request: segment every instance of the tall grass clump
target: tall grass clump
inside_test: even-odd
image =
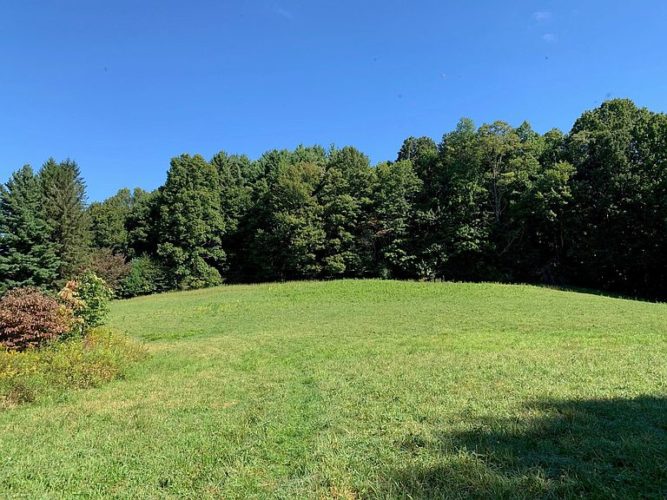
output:
[[[71,389],[80,389],[94,387],[125,376],[130,367],[145,356],[146,352],[141,344],[127,336],[106,328],[98,328],[87,333],[83,336],[76,336],[63,340],[51,342],[41,348],[32,348],[21,351],[5,349],[0,351],[0,408],[8,408],[23,403],[27,403],[58,396]]]

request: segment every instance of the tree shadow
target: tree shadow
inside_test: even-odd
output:
[[[410,437],[398,444],[414,457],[435,455],[442,458],[434,460],[405,460],[415,465],[395,471],[372,496],[376,497],[431,498],[556,498],[571,497],[604,498],[667,498],[667,397],[640,397],[632,399],[541,401],[527,404],[518,418],[506,418],[478,421],[474,429],[456,434],[443,434],[429,439]]]
[[[658,303],[662,303],[666,302],[666,297],[663,295],[647,294],[643,295],[637,294],[634,295],[615,291],[582,287],[571,285],[557,285],[551,284],[537,283],[533,285],[539,287],[557,291],[578,293],[582,294],[595,295],[608,298],[637,301],[639,302]]]

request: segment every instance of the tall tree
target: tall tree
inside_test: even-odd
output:
[[[424,279],[444,278],[449,279],[474,279],[483,273],[483,256],[488,253],[490,244],[490,224],[487,206],[488,191],[486,187],[479,136],[473,122],[469,119],[462,119],[454,131],[444,135],[438,149],[438,156],[434,159],[430,151],[420,161],[423,167],[415,169],[423,184],[423,188],[417,197],[415,217],[411,229],[412,240],[417,258],[417,276]]]
[[[128,240],[128,236],[126,226],[126,221],[134,203],[134,199],[131,191],[124,187],[113,196],[101,202],[92,203],[88,208],[89,217],[91,222],[92,240],[93,245],[97,248],[107,248],[112,250],[116,254],[127,254]]]
[[[60,266],[58,270],[58,278],[62,281],[70,278],[81,271],[86,262],[89,255],[91,239],[89,219],[85,207],[86,199],[85,184],[81,176],[79,168],[75,162],[67,160],[57,164],[54,159],[49,159],[43,166],[39,174],[42,191],[42,196],[46,220],[50,228],[50,239],[55,244],[60,261]]]
[[[667,165],[667,131],[665,117],[637,107],[631,100],[616,99],[606,102],[598,108],[584,113],[575,123],[568,139],[568,157],[577,170],[573,180],[574,209],[568,222],[570,247],[571,278],[579,284],[610,289],[634,294],[643,293],[664,294],[665,280],[664,263],[665,220],[665,181]]]
[[[132,279],[143,284],[157,274],[173,279],[163,286],[190,288],[220,283],[223,277],[236,281],[373,276],[436,279],[560,282],[665,298],[667,278],[667,116],[638,108],[629,100],[612,100],[580,116],[568,136],[554,129],[541,136],[526,122],[515,128],[501,121],[477,127],[465,118],[437,144],[428,137],[406,138],[395,162],[372,168],[367,157],[355,148],[298,147],[292,151],[269,151],[256,160],[220,152],[208,164],[202,157],[186,155],[173,159],[166,184],[154,193],[123,191],[85,211],[85,187],[75,163],[47,161],[37,179],[27,168],[17,172],[2,191],[0,218],[0,275],[5,287],[17,283],[48,284],[55,265],[58,280],[70,277],[83,267],[90,245],[87,215],[92,221],[92,245],[99,247],[96,264],[114,265],[114,259],[134,260]]]
[[[221,243],[227,255],[227,263],[224,271],[226,279],[234,281],[241,281],[244,277],[244,263],[250,239],[252,238],[248,220],[254,202],[255,184],[263,173],[259,169],[258,162],[252,162],[246,155],[229,155],[223,151],[217,154],[212,158],[211,163],[216,169],[218,174],[221,211],[225,226],[225,233]]]
[[[328,277],[344,276],[362,276],[369,273],[372,267],[372,236],[368,218],[372,204],[372,195],[374,172],[371,168],[368,157],[353,147],[345,147],[339,150],[334,149],[330,152],[321,186],[317,190],[318,201],[323,209],[323,221],[326,238],[323,261],[323,272]]]
[[[247,156],[243,155],[229,155],[222,150],[212,158],[211,163],[217,170],[221,203],[221,209],[228,234],[237,231],[239,221],[247,212],[252,201],[252,186],[259,176],[259,172]]]
[[[404,161],[406,160],[411,162],[415,171],[422,178],[427,177],[433,174],[433,170],[438,158],[438,148],[434,140],[428,137],[409,137],[403,143],[397,157],[397,161]]]
[[[531,282],[562,283],[564,279],[564,263],[566,244],[566,220],[571,209],[572,197],[571,181],[575,169],[569,162],[559,161],[553,164],[544,165],[525,190],[520,193],[512,210],[515,224],[521,228],[521,238],[516,242],[511,261],[513,265],[512,279]]]
[[[563,135],[556,131],[550,131],[543,137],[533,131],[528,123],[524,122],[520,127],[508,133],[514,136],[507,169],[503,174],[501,183],[505,207],[501,220],[494,225],[493,239],[495,250],[495,265],[501,279],[520,281],[537,281],[558,282],[561,277],[561,262],[564,244],[564,237],[562,224],[564,215],[569,206],[571,195],[570,180],[574,169],[568,162],[559,161],[559,140]]]
[[[25,166],[13,174],[4,187],[0,187],[0,293],[12,288],[27,286],[47,288],[53,285],[57,277],[57,273],[60,263],[56,255],[54,244],[49,239],[50,230],[45,217],[39,180],[30,166]]]
[[[136,187],[132,196],[133,200],[132,205],[125,221],[125,229],[127,236],[127,246],[126,257],[153,256],[157,255],[158,239],[158,233],[159,229],[158,225],[159,217],[159,190],[148,192]]]
[[[316,162],[300,162],[284,161],[280,162],[261,201],[261,208],[257,211],[254,223],[254,233],[249,253],[250,267],[254,269],[256,278],[267,280],[304,279],[318,277],[322,271],[320,256],[324,248],[325,234],[322,225],[322,211],[315,196],[315,192],[322,179],[323,167]]]
[[[403,278],[413,277],[417,258],[412,251],[414,247],[410,241],[410,224],[415,215],[415,198],[422,186],[422,182],[416,174],[411,161],[405,160],[394,163],[383,163],[376,167],[377,180],[373,196],[373,213],[372,220],[374,227],[376,251],[376,258],[379,276]]]
[[[159,238],[158,253],[173,270],[176,285],[181,288],[198,288],[222,283],[220,271],[225,261],[225,253],[222,247],[222,238],[225,228],[220,205],[218,173],[214,167],[199,155],[192,156],[184,155],[172,159],[166,183],[159,193]]]

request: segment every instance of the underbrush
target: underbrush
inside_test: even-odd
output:
[[[132,364],[143,358],[146,354],[144,347],[136,341],[111,329],[101,328],[92,331],[84,336],[57,341],[38,349],[30,349],[23,351],[0,350],[0,409],[10,408],[23,403],[29,403],[56,396],[70,389],[79,389],[93,387],[123,377]]]

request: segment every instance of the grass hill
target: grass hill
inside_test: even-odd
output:
[[[111,325],[145,341],[151,356],[132,371],[128,378],[99,388],[69,393],[64,399],[0,411],[0,490],[3,496],[139,496],[344,498],[373,497],[525,497],[574,495],[631,497],[667,495],[667,305],[533,287],[490,284],[448,284],[377,281],[340,281],[236,286],[161,295],[114,303]]]

